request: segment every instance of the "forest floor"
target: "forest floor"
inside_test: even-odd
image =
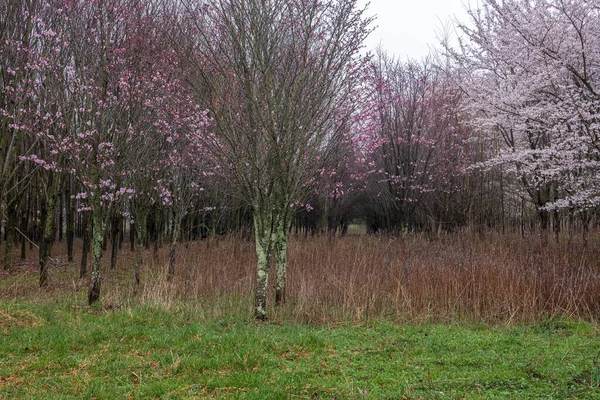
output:
[[[202,244],[200,249],[182,250],[180,269],[191,268],[186,262],[206,253],[202,285],[192,272],[180,273],[179,279],[168,285],[162,278],[166,254],[145,253],[144,286],[135,298],[131,296],[131,254],[124,249],[117,271],[105,270],[102,304],[92,307],[86,306],[86,281],[78,279],[78,265],[64,262],[62,251],[56,251],[49,288],[38,289],[34,252],[24,260],[18,260],[11,271],[0,271],[0,399],[27,398],[145,398],[364,399],[502,399],[511,398],[600,399],[600,325],[591,315],[595,303],[585,300],[568,310],[556,299],[564,314],[547,306],[547,312],[533,315],[534,307],[522,314],[491,316],[503,308],[481,308],[490,302],[474,289],[469,296],[452,298],[452,291],[435,291],[420,284],[430,298],[429,312],[419,306],[421,299],[411,292],[427,275],[411,281],[412,271],[405,268],[403,307],[414,306],[412,312],[392,312],[393,301],[386,302],[371,294],[380,291],[386,299],[395,287],[384,283],[394,277],[395,261],[377,258],[377,249],[367,256],[370,263],[388,262],[386,276],[379,280],[359,273],[363,263],[350,249],[358,247],[358,253],[380,246],[384,254],[396,254],[409,248],[420,256],[419,267],[426,270],[437,261],[436,252],[460,245],[436,240],[426,244],[423,238],[398,242],[364,237],[314,243],[310,240],[293,242],[290,247],[292,258],[319,260],[325,256],[309,252],[308,248],[321,246],[355,261],[346,265],[347,282],[341,272],[332,277],[327,295],[292,273],[288,303],[280,309],[271,308],[269,322],[262,323],[251,320],[252,257],[250,244],[241,241]],[[542,254],[555,261],[552,244],[521,256],[540,262]],[[573,254],[595,272],[596,254]],[[460,261],[461,249],[444,254],[449,265]],[[478,243],[467,258],[477,260],[477,249],[490,250]],[[316,279],[310,267],[305,268],[306,279]],[[478,308],[465,308],[472,301],[480,301]],[[509,262],[513,253],[523,250],[513,248],[504,261]],[[246,259],[248,266],[229,269]],[[442,307],[444,292],[451,307]],[[577,314],[583,304],[589,312]],[[403,267],[417,261],[404,259]],[[373,285],[367,291],[359,283]],[[518,269],[510,267],[508,277]],[[471,282],[478,280],[471,270]],[[211,271],[208,264],[220,266]],[[311,295],[317,303],[308,302]]]

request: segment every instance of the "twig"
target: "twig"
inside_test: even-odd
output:
[[[31,240],[22,232],[16,227],[13,227],[16,231],[22,235],[27,241],[34,246],[39,249],[38,245]]]

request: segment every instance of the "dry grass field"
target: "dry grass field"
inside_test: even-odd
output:
[[[465,233],[432,236],[409,234],[396,237],[366,236],[292,238],[289,249],[286,304],[281,308],[269,307],[271,320],[317,323],[355,322],[382,319],[394,321],[466,321],[498,323],[537,321],[555,317],[579,318],[595,322],[600,314],[600,237],[592,235],[585,249],[578,234],[557,244],[552,238],[488,232],[484,234]],[[101,301],[104,307],[119,307],[130,301],[169,307],[185,304],[212,315],[225,314],[251,315],[255,260],[253,241],[232,236],[179,245],[176,276],[172,282],[167,282],[168,249],[164,246],[155,254],[146,250],[142,272],[142,287],[133,299],[133,266],[135,257],[126,243],[120,253],[116,271],[110,271],[106,252]],[[66,263],[64,244],[57,243],[54,248],[50,283],[48,289],[38,289],[35,248],[25,260],[18,260],[13,271],[0,271],[0,299],[46,299],[53,296],[79,298],[84,305],[87,282],[78,279],[78,251],[75,264]]]

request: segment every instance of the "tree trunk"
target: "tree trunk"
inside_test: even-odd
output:
[[[64,220],[63,222],[64,217],[65,199],[64,193],[59,193],[58,197],[59,201],[59,205],[58,226],[58,240],[61,244],[63,240]]]
[[[283,305],[285,301],[285,286],[287,263],[288,232],[287,223],[283,222],[278,225],[276,232],[274,232],[273,244],[275,251],[275,262],[276,280],[275,303],[277,305]]]
[[[583,230],[582,228],[583,249],[587,249],[588,245],[589,231],[589,226],[591,218],[590,214],[586,211],[582,211],[581,214],[582,226]]]
[[[575,222],[574,209],[570,208],[568,212],[568,249],[570,250],[572,246],[573,237],[575,226]]]
[[[111,258],[110,267],[113,272],[116,268],[117,259],[119,247],[120,239],[121,223],[121,219],[118,213],[114,212],[112,217],[111,224]]]
[[[29,199],[30,195],[25,193],[20,196],[19,207],[20,216],[19,221],[19,226],[20,230],[19,235],[20,253],[20,257],[23,261],[26,257],[26,248],[28,237],[26,236],[28,231],[28,225],[29,207],[30,203]],[[28,192],[32,191],[29,188]]]
[[[553,229],[555,237],[555,242],[558,244],[560,241],[560,237],[561,225],[560,216],[558,211],[553,211],[552,215],[553,217]]]
[[[67,181],[65,193],[66,197],[66,229],[67,251],[67,262],[73,262],[74,257],[73,253],[74,241],[74,234],[75,216],[74,203],[72,198],[71,198],[73,190],[72,189],[72,179],[73,179],[70,175],[66,177]]]
[[[137,240],[136,255],[136,261],[134,269],[134,285],[133,294],[137,295],[139,289],[141,278],[142,254],[144,248],[144,244],[146,240],[146,231],[147,213],[143,212],[138,212],[135,217],[135,231]]]
[[[541,209],[539,210],[540,222],[540,226],[542,231],[545,232],[548,230],[550,218],[550,215],[548,211]]]
[[[15,230],[18,217],[17,216],[17,208],[16,210],[17,203],[16,198],[11,198],[6,202],[8,202],[7,211],[7,223],[5,229],[6,236],[5,243],[4,268],[6,270],[12,269],[13,265],[13,251],[16,235],[15,237],[16,230]]]
[[[50,251],[54,237],[54,214],[57,203],[60,175],[52,173],[49,174],[46,200],[42,210],[42,216],[44,217],[42,221],[43,225],[43,232],[39,250],[39,264],[40,276],[39,283],[40,287],[46,287],[48,283],[48,262],[50,255]]]
[[[91,305],[99,301],[101,292],[101,264],[103,249],[104,233],[104,228],[100,203],[97,194],[93,199],[92,218],[93,222],[92,233],[92,251],[93,261],[91,275],[91,280],[88,298],[88,304]]]
[[[167,278],[169,282],[173,279],[175,274],[176,256],[176,249],[180,230],[181,226],[181,213],[177,213],[173,215],[173,225],[171,235],[171,244],[169,258],[169,263],[168,274]]]
[[[121,251],[123,246],[124,238],[124,232],[126,232],[126,219],[122,217],[120,222],[120,226],[118,242],[118,250]]]
[[[132,222],[130,224],[129,230],[130,250],[131,252],[135,251],[136,230],[136,224]]]
[[[21,229],[20,242],[21,252],[20,256],[23,261],[26,257],[26,251],[27,237],[25,236],[25,232],[27,232],[28,212],[27,210],[22,210],[21,219],[21,225],[20,223]]]
[[[154,214],[154,219],[152,236],[153,250],[153,257],[155,260],[158,259],[159,243],[161,234],[160,231],[161,227],[160,226],[161,219],[160,212],[156,211]]]
[[[272,240],[271,227],[273,215],[269,213],[266,217],[255,211],[254,218],[255,237],[257,260],[257,271],[255,295],[255,318],[264,322],[267,318],[267,304],[268,282],[268,277],[271,259],[271,252]]]
[[[40,242],[40,237],[39,232],[40,228],[38,219],[34,216],[41,215],[41,210],[39,194],[36,194],[34,199],[31,202],[33,208],[31,211],[32,220],[33,222],[30,228],[29,236],[32,240],[30,242],[30,250],[33,250],[34,242]]]
[[[43,237],[40,243],[39,254],[39,266],[40,274],[39,283],[40,287],[47,287],[48,283],[48,262],[50,255],[50,251],[52,244],[52,227],[48,228],[48,224],[46,223],[43,225],[45,225]],[[46,216],[46,221],[47,221],[53,217]],[[49,215],[54,213],[48,212]],[[50,221],[50,226],[52,223]]]
[[[105,251],[107,250],[108,246],[108,233],[105,229],[104,235],[103,233],[102,244],[102,250]]]
[[[82,254],[80,268],[80,279],[83,279],[87,274],[87,264],[89,252],[90,250],[92,222],[91,219],[91,212],[86,211],[82,217],[82,239],[83,237]]]

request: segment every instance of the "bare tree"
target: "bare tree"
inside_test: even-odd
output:
[[[333,156],[346,126],[343,122],[352,111],[354,90],[359,82],[357,78],[362,65],[358,52],[369,31],[370,20],[356,6],[356,0],[335,0],[327,2],[312,0],[208,0],[204,1],[185,1],[181,20],[190,41],[179,47],[187,62],[197,66],[190,80],[202,105],[208,107],[215,124],[215,136],[206,138],[205,144],[222,166],[232,173],[246,200],[253,208],[255,238],[258,261],[255,300],[255,317],[261,320],[266,319],[268,272],[273,254],[276,266],[276,301],[283,302],[287,259],[287,237],[294,209],[291,205],[305,197],[312,178]]]

